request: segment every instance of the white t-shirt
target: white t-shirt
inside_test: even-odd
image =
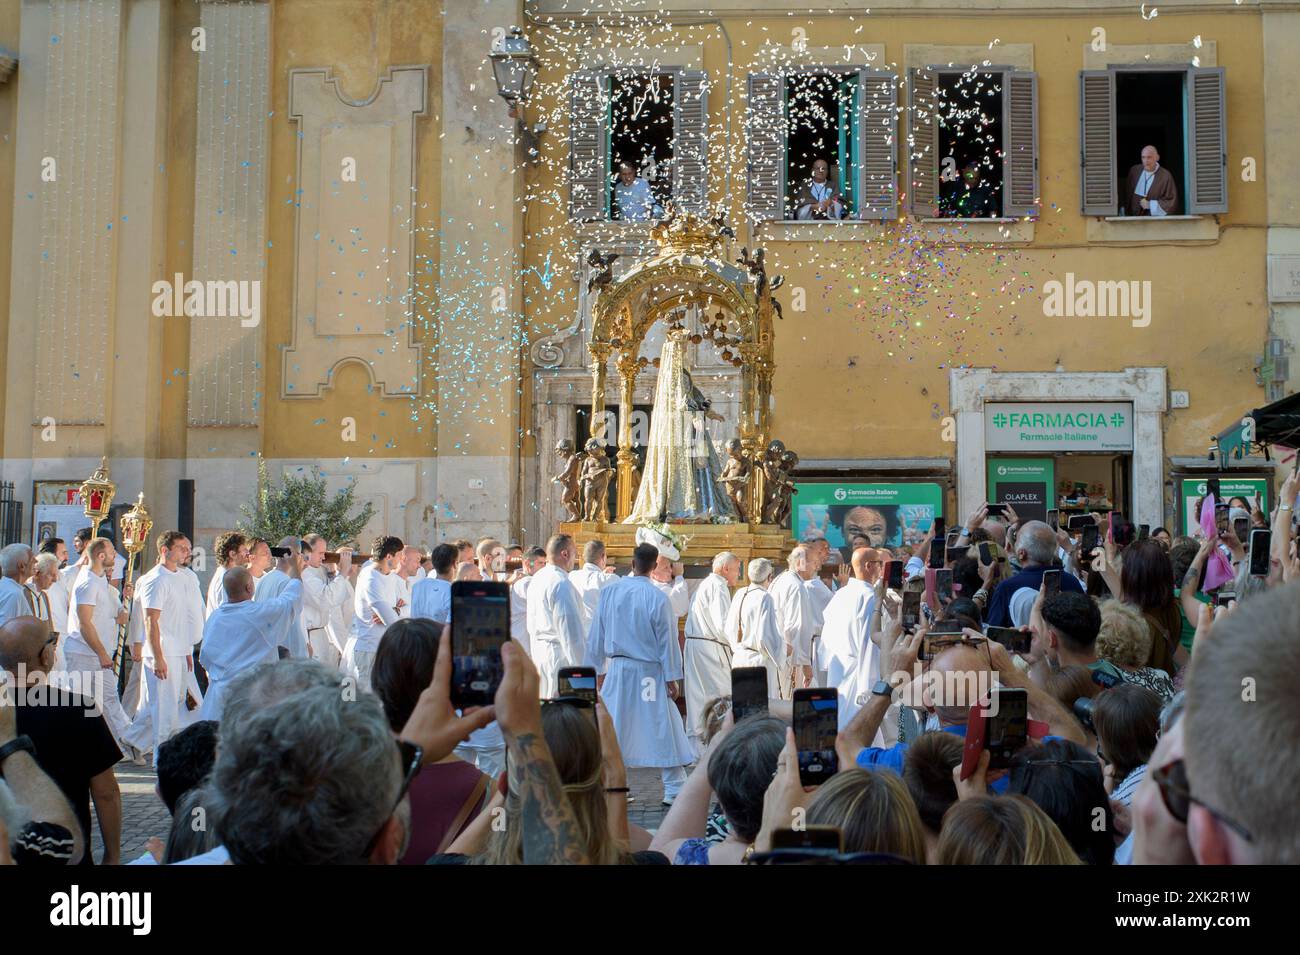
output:
[[[364,567],[358,575],[354,600],[354,610],[351,628],[352,636],[356,638],[355,650],[367,652],[375,652],[387,626],[400,618],[394,606],[399,598],[401,580],[395,573],[383,574],[373,562]],[[383,622],[377,625],[373,622],[373,613],[378,613]]]
[[[111,656],[115,649],[117,631],[116,616],[120,607],[120,599],[105,576],[93,573],[89,567],[83,567],[76,580],[69,617],[69,629],[65,652],[96,655],[84,637],[78,608],[83,606],[92,607],[92,623],[105,651]]]
[[[141,578],[137,590],[137,596],[144,611],[160,609],[160,631],[162,652],[165,657],[189,656],[194,645],[201,640],[204,618],[202,597],[195,575],[181,568],[172,573],[161,562]],[[154,658],[152,644],[148,639],[146,623],[143,657],[151,663]]]
[[[3,577],[0,581],[0,625],[18,617],[34,615],[32,604],[28,599],[28,592],[25,587],[18,584],[11,578]]]

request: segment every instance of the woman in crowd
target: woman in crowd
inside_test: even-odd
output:
[[[1096,700],[1093,716],[1098,742],[1098,754],[1105,765],[1104,776],[1105,787],[1112,800],[1128,808],[1133,794],[1146,771],[1146,765],[1158,741],[1162,700],[1156,694],[1142,686],[1125,684],[1102,693]]]
[[[893,773],[854,768],[843,770],[819,787],[809,803],[806,820],[809,826],[830,826],[840,830],[843,852],[892,855],[915,864],[925,864],[926,854],[924,831],[915,805],[901,778]]]
[[[725,726],[711,741],[700,763],[692,773],[651,843],[651,849],[664,853],[677,865],[740,865],[751,853],[762,824],[764,796],[776,770],[778,758],[785,743],[786,723],[772,716],[752,715],[733,727]],[[726,819],[729,832],[724,841],[711,843],[705,838],[710,799],[715,794]]]
[[[1007,793],[1024,795],[1037,804],[1057,827],[1083,863],[1095,865],[1110,865],[1115,851],[1113,817],[1105,787],[1102,768],[1095,754],[1069,740],[1055,739],[1038,746],[1025,746],[1013,759]],[[1096,811],[1104,808],[1105,820],[1099,820]]]
[[[1096,646],[1098,656],[1114,665],[1121,673],[1125,681],[1152,690],[1164,703],[1172,698],[1175,688],[1170,675],[1162,670],[1144,664],[1151,654],[1152,630],[1139,610],[1132,605],[1109,599],[1100,606],[1102,622]]]
[[[1179,643],[1182,619],[1178,609],[1179,602],[1173,591],[1173,568],[1168,554],[1161,545],[1148,539],[1134,543],[1124,550],[1120,578],[1121,599],[1141,611],[1151,631],[1152,645],[1144,664],[1174,675],[1177,665],[1186,664],[1187,655]]]
[[[1023,796],[978,796],[955,803],[945,815],[936,853],[936,863],[944,865],[1078,865],[1080,860],[1051,818],[1031,800]]]
[[[492,780],[471,764],[451,755],[440,762],[424,766],[412,781],[409,791],[411,809],[410,838],[402,864],[423,864],[429,857],[446,850],[452,842],[474,819],[486,804]],[[421,693],[431,682],[442,626],[424,618],[401,619],[386,630],[377,649],[371,676],[372,687],[395,734],[404,726],[414,710]]]

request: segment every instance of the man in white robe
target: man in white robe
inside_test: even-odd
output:
[[[343,671],[355,680],[358,688],[370,691],[370,675],[378,645],[387,627],[398,620],[405,603],[400,595],[395,573],[405,547],[399,537],[385,536],[376,538],[372,547],[371,560],[360,572],[356,581],[351,636],[346,646],[342,666]]]
[[[214,544],[214,555],[218,564],[209,582],[206,593],[206,612],[208,616],[226,600],[226,594],[222,581],[228,569],[246,566],[249,561],[249,544],[242,533],[231,531],[219,535]]]
[[[332,669],[337,669],[346,640],[335,643],[329,625],[334,610],[349,601],[351,593],[345,580],[351,568],[351,550],[340,548],[338,563],[325,563],[324,558],[328,550],[327,541],[318,534],[311,533],[302,538],[309,548],[304,554],[306,565],[301,570],[302,600],[301,618],[310,656]]]
[[[812,576],[805,581],[816,623],[812,641],[813,686],[826,686],[826,669],[821,646],[822,619],[826,608],[835,592],[821,572],[829,560],[831,549],[824,537],[805,539],[803,543],[809,554],[813,565]],[[844,565],[836,578],[831,579],[841,588],[850,576],[848,565]]]
[[[100,538],[89,542],[89,563],[83,566],[75,582],[64,655],[67,685],[87,696],[92,696],[103,710],[106,722],[123,751],[129,753],[130,747],[125,740],[130,721],[119,699],[117,677],[113,670],[113,656],[116,651],[118,628],[125,618],[119,595],[109,582],[115,551],[108,540]]]
[[[290,582],[278,595],[255,601],[253,580],[244,568],[230,568],[223,577],[228,599],[207,618],[200,660],[209,675],[209,684],[200,713],[200,719],[221,720],[227,687],[236,676],[260,664],[277,662],[282,633],[302,607],[303,591],[301,580],[303,558],[295,554],[289,561],[287,572]]]
[[[528,601],[527,596],[529,587],[538,571],[546,566],[546,550],[535,546],[528,549],[521,558],[521,568],[513,574],[509,582],[510,590],[510,629],[511,639],[517,642],[531,658],[532,651],[527,624]]]
[[[197,711],[202,699],[193,671],[193,647],[201,640],[205,611],[203,595],[195,575],[182,565],[188,560],[191,551],[189,539],[175,530],[161,534],[158,543],[159,559],[153,568],[141,577],[136,589],[137,599],[142,606],[145,631],[142,659],[149,707],[139,712],[128,734],[128,741],[142,753],[152,750],[156,762],[157,747],[194,719],[184,715]],[[151,729],[148,740],[141,739],[135,730],[138,723]]]
[[[844,728],[865,702],[865,696],[880,678],[880,662],[878,648],[872,638],[872,624],[877,606],[876,588],[883,573],[887,552],[864,547],[855,549],[852,556],[853,577],[833,597],[824,614],[823,639],[827,664],[827,685],[837,688],[839,699],[838,716],[840,729]],[[884,745],[882,733],[872,745]]]
[[[278,546],[289,551],[288,556],[275,557],[275,566],[254,584],[254,600],[260,602],[271,601],[283,594],[291,581],[290,568],[297,564],[301,548],[301,539],[296,537],[284,537]],[[307,659],[309,655],[307,635],[301,612],[302,601],[299,601],[290,617],[284,621],[278,636],[278,646],[284,649],[279,656],[295,659]]]
[[[807,549],[801,545],[791,550],[787,570],[778,576],[768,591],[776,611],[778,628],[782,636],[784,657],[781,664],[783,687],[787,688],[782,698],[790,698],[790,689],[810,686],[812,682],[812,639],[817,623],[806,585],[808,580],[816,574]]]
[[[584,654],[584,635],[579,597],[568,576],[574,562],[575,548],[572,536],[561,534],[551,538],[546,546],[547,564],[533,575],[527,591],[527,633],[531,646],[531,655],[540,676],[539,690],[542,698],[554,698],[558,693],[558,669],[582,665]]]
[[[626,768],[650,767],[661,768],[666,805],[674,802],[686,780],[685,767],[695,760],[675,700],[680,696],[683,665],[673,613],[667,599],[649,577],[659,555],[653,545],[640,544],[633,553],[633,574],[602,591],[599,608],[588,635],[586,664],[598,669],[601,699],[612,720]]]
[[[676,622],[688,614],[690,607],[690,592],[683,575],[683,566],[677,562],[679,555],[670,557],[661,551],[656,567],[651,574],[654,585],[668,598]]]
[[[700,583],[694,595],[685,625],[684,667],[687,715],[686,722],[687,734],[698,754],[702,749],[702,722],[706,707],[710,700],[731,694],[731,648],[726,635],[726,622],[731,603],[731,588],[738,584],[741,560],[729,551],[715,555],[712,565],[712,573]]]
[[[570,572],[569,577],[579,595],[583,617],[584,639],[588,632],[598,607],[600,595],[603,589],[616,581],[618,577],[613,571],[612,565],[608,564],[605,545],[601,540],[591,539],[584,546],[582,566]]]
[[[732,648],[732,668],[763,666],[767,669],[769,698],[782,700],[781,662],[784,654],[782,637],[778,628],[775,607],[768,591],[774,572],[773,564],[763,557],[748,563],[747,573],[750,583],[733,594],[726,622],[726,637]]]

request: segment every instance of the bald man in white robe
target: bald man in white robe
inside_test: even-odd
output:
[[[685,625],[684,671],[687,714],[686,728],[688,737],[698,753],[702,748],[703,717],[709,700],[731,694],[731,648],[726,635],[726,622],[731,603],[731,588],[739,583],[740,559],[730,552],[723,552],[714,557],[711,574],[701,582],[694,595]]]
[[[768,697],[772,699],[788,699],[782,694],[783,682],[781,677],[784,661],[783,639],[778,628],[775,608],[771,597],[767,590],[772,581],[774,569],[770,560],[761,558],[750,561],[747,568],[749,584],[733,594],[726,622],[726,636],[732,648],[732,668],[763,666],[767,671],[768,683]]]
[[[812,639],[818,623],[806,584],[816,574],[807,548],[801,545],[791,551],[787,569],[772,584],[769,591],[777,616],[777,625],[783,639],[786,658],[782,667],[783,686],[787,688],[782,698],[790,698],[790,689],[806,687],[812,685]]]
[[[827,667],[827,685],[837,688],[839,700],[839,728],[843,729],[858,711],[871,688],[880,677],[879,649],[872,639],[873,624],[879,625],[877,588],[882,576],[887,552],[866,548],[857,548],[852,555],[853,577],[833,597],[824,614],[822,636]],[[883,734],[879,734],[873,745],[884,745]]]

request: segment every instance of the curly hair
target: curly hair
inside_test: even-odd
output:
[[[247,541],[244,535],[237,531],[229,531],[217,536],[214,547],[219,565],[226,566],[230,560]]]
[[[1147,663],[1151,651],[1152,639],[1150,626],[1140,610],[1136,607],[1111,598],[1101,604],[1101,625],[1096,644],[1097,655],[1120,667],[1142,667]]]

